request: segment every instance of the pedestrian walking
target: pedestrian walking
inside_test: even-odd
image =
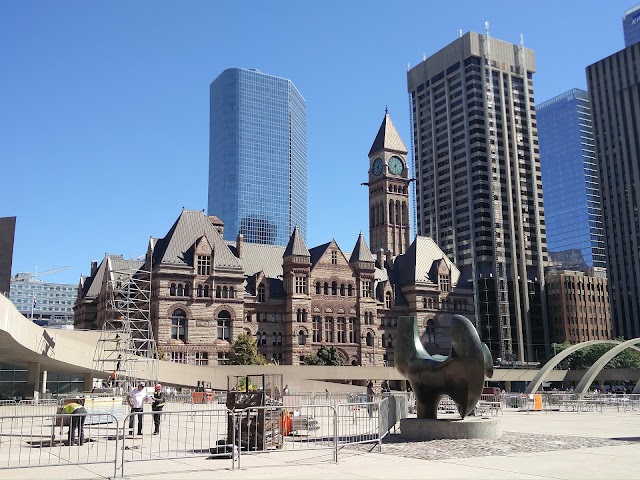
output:
[[[148,397],[145,390],[145,382],[140,382],[137,387],[132,390],[127,396],[127,402],[130,406],[132,415],[129,418],[129,435],[133,435],[134,417],[137,417],[137,434],[142,436],[143,419],[143,415],[142,415],[144,403],[148,403]]]
[[[68,437],[68,445],[84,445],[84,425],[87,413],[87,411],[84,407],[84,399],[81,399],[76,402],[72,402],[64,405],[63,409],[64,413],[72,415],[70,419]],[[79,432],[76,440],[76,430]]]
[[[152,402],[153,402],[151,407],[153,412],[154,426],[154,435],[158,435],[160,433],[160,429],[161,413],[164,407],[166,400],[164,393],[162,391],[162,384],[157,384],[152,398]]]

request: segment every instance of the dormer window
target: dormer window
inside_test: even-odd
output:
[[[331,251],[331,262],[333,265],[337,265],[338,261],[337,262],[338,258],[337,251]]]
[[[261,283],[258,287],[257,294],[258,298],[258,302],[260,302],[262,303],[266,301],[266,289],[264,285],[264,284]]]
[[[197,274],[202,275],[209,276],[211,269],[211,255],[197,255]]]
[[[439,286],[441,291],[445,291],[446,292],[450,291],[451,287],[450,282],[450,276],[447,274],[439,274]]]
[[[390,309],[391,307],[391,292],[387,291],[385,294],[385,308]]]

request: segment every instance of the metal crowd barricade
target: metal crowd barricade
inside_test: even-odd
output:
[[[37,416],[52,414],[55,414],[58,406],[58,400],[54,399],[48,399],[44,400],[22,400],[17,403],[16,416],[26,415]]]
[[[27,468],[42,466],[112,463],[116,466],[118,446],[117,421],[115,417],[106,418],[102,415],[102,423],[93,423],[90,413],[85,416],[80,414],[26,415],[7,417],[12,421],[0,423],[0,436],[3,440],[0,452],[0,469]],[[79,432],[75,435],[78,445],[69,443],[69,426],[72,420],[85,417],[83,442],[81,446]]]
[[[0,422],[11,421],[13,419],[8,417],[13,417],[17,415],[17,402],[14,400],[0,400]]]
[[[385,399],[381,402],[357,402],[346,404],[337,405],[338,433],[338,442],[340,446],[365,443],[381,443],[379,427],[380,404],[388,401]]]
[[[243,456],[257,453],[289,451],[299,452],[303,455],[308,451],[326,450],[331,452],[332,461],[337,463],[337,422],[336,407],[329,405],[289,405],[277,406],[268,406],[252,407],[232,412],[233,424],[233,444],[238,447],[237,466],[234,459],[234,468],[240,468]]]
[[[130,413],[126,416],[120,429],[120,435],[122,439],[120,462],[121,474],[124,478],[126,463],[142,461],[196,457],[201,456],[232,456],[233,448],[227,444],[228,426],[228,410],[224,409],[166,411],[160,412],[160,433],[156,435],[151,434],[154,430],[154,416],[157,412]],[[129,431],[129,422],[132,417],[134,421],[132,432],[137,434],[139,415],[143,422],[143,436],[131,435]]]

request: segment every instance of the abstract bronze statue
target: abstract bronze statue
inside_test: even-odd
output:
[[[420,341],[417,318],[413,317],[399,317],[395,350],[395,368],[408,379],[416,396],[417,408],[417,417],[421,419],[436,419],[438,403],[444,395],[449,395],[457,407],[460,416],[464,419],[474,408],[481,396],[485,375],[489,377],[493,375],[492,359],[488,347],[482,343],[472,323],[465,316],[455,315],[451,318],[451,351],[449,356],[431,355],[427,352]]]

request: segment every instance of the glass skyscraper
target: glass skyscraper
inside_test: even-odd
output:
[[[573,89],[540,104],[536,107],[547,232],[547,243],[550,256],[553,260],[556,253],[575,260],[576,256],[568,255],[571,251],[579,250],[583,261],[582,265],[572,265],[570,269],[599,268],[606,268],[606,264],[601,206],[599,194],[595,145],[588,92],[578,89]]]
[[[625,47],[632,45],[640,41],[640,5],[637,5],[625,11],[623,18],[623,27]]]
[[[233,241],[240,232],[246,242],[263,244],[286,245],[296,224],[305,239],[307,232],[307,159],[306,136],[306,102],[291,81],[250,69],[233,68],[223,71],[210,85],[210,144],[208,214],[218,216],[224,223],[224,239]]]

